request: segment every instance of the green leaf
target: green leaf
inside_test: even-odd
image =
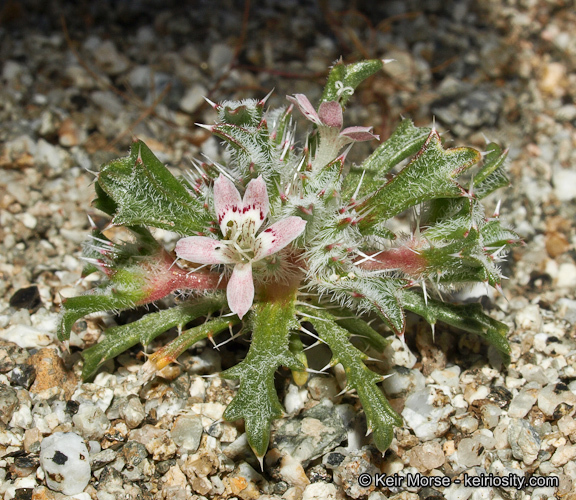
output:
[[[470,230],[472,226],[472,222],[470,216],[467,214],[444,219],[425,229],[422,233],[423,238],[431,242],[442,242],[448,240],[459,239],[463,239]]]
[[[113,217],[118,210],[118,206],[114,200],[103,189],[98,181],[94,182],[96,197],[93,202],[93,205],[98,209],[110,216]]]
[[[298,332],[292,332],[290,336],[289,345],[289,350],[302,365],[307,368],[308,364],[306,354],[304,351],[304,345],[302,341]],[[308,372],[304,370],[293,370],[292,375],[295,383],[300,387],[304,386],[308,379]]]
[[[365,171],[353,166],[348,174],[344,178],[341,194],[342,199],[350,202],[363,199],[367,194],[375,191],[382,185],[383,181],[377,177],[377,172],[373,171]]]
[[[508,228],[502,227],[502,226],[499,220],[491,220],[481,227],[481,233],[484,246],[490,248],[498,248],[507,245],[517,245],[522,243],[520,236],[515,232]]]
[[[348,340],[349,332],[338,325],[330,314],[314,309],[307,309],[310,316],[309,320],[313,325],[320,337],[329,347],[333,354],[331,365],[339,363],[343,365],[347,378],[348,387],[356,390],[365,412],[369,430],[373,433],[374,442],[378,449],[383,452],[389,447],[394,436],[394,426],[402,426],[402,419],[392,408],[381,390],[376,384],[381,381],[382,377],[368,369],[363,362],[368,357],[353,346]]]
[[[395,334],[400,335],[405,331],[405,318],[403,309],[398,297],[400,289],[407,284],[405,280],[387,277],[366,277],[362,276],[351,279],[344,278],[334,282],[326,280],[318,281],[320,288],[336,293],[336,300],[340,298],[348,302],[357,309],[375,311],[392,330]]]
[[[320,102],[333,101],[339,101],[342,106],[346,106],[345,105],[359,84],[369,77],[381,70],[385,64],[382,60],[377,59],[373,60],[367,60],[347,65],[342,62],[338,62],[332,67],[325,87]]]
[[[413,123],[410,119],[404,119],[395,130],[392,135],[375,150],[363,163],[359,168],[369,171],[375,171],[380,179],[384,178],[384,175],[396,165],[405,159],[419,151],[425,143],[431,132],[431,128],[421,127],[415,127]]]
[[[113,358],[137,344],[147,345],[156,337],[174,327],[181,328],[198,317],[205,316],[218,310],[225,306],[226,302],[223,295],[200,299],[196,299],[194,303],[184,303],[170,309],[149,314],[138,320],[129,324],[113,327],[106,330],[104,340],[83,351],[82,355],[85,360],[82,375],[84,380],[91,378],[95,373],[100,365],[109,359]]]
[[[421,316],[431,325],[435,325],[438,320],[462,330],[479,335],[498,350],[508,365],[510,361],[510,354],[511,350],[507,340],[508,328],[505,324],[494,319],[483,313],[481,304],[472,304],[460,305],[448,304],[428,298],[427,303],[423,296],[416,291],[408,290],[403,293],[403,303],[405,308]]]
[[[99,175],[97,184],[117,206],[112,223],[117,225],[140,226],[151,226],[173,231],[184,235],[188,235],[203,231],[211,218],[204,207],[203,203],[191,195],[182,183],[173,176],[169,171],[154,155],[143,142],[139,141],[132,144],[130,156],[114,160],[103,166]],[[99,196],[97,206],[105,211],[111,210],[112,205],[108,199]]]
[[[151,366],[158,370],[163,368],[174,361],[185,351],[199,341],[207,337],[211,337],[228,328],[231,328],[240,322],[240,319],[236,316],[224,318],[218,318],[207,321],[203,324],[189,329],[182,332],[173,340],[150,356],[148,360]]]
[[[286,139],[286,133],[289,129],[290,123],[291,123],[292,113],[293,106],[289,106],[284,109],[276,110],[273,126],[273,138],[272,142],[276,147],[280,147]]]
[[[274,374],[279,366],[286,366],[293,370],[304,370],[305,368],[289,350],[290,331],[299,328],[294,316],[294,305],[281,302],[256,303],[252,315],[252,341],[247,357],[239,364],[222,373],[222,377],[240,379],[240,386],[237,394],[225,411],[224,418],[228,420],[244,419],[249,443],[257,457],[262,458],[267,451],[270,435],[270,425],[273,419],[279,418],[284,412],[278,398],[274,384]]]
[[[146,280],[139,270],[134,268],[125,268],[115,271],[111,278],[113,281],[104,286],[93,290],[83,295],[65,299],[62,304],[57,330],[58,339],[62,341],[69,339],[72,327],[77,320],[91,313],[110,310],[120,311],[136,307],[146,296],[145,286]]]
[[[266,180],[274,171],[275,167],[275,150],[270,140],[269,135],[265,127],[258,129],[251,127],[244,127],[237,125],[226,123],[220,123],[210,128],[214,134],[226,141],[230,145],[230,150],[237,166],[241,168],[243,177],[255,177],[259,174],[263,174]]]
[[[455,198],[462,197],[465,193],[464,189],[454,180],[460,175],[480,160],[480,153],[475,149],[463,147],[446,149],[442,146],[440,136],[434,130],[429,136],[420,153],[399,173],[390,181],[370,196],[359,205],[359,209],[368,208],[373,210],[359,224],[360,229],[365,230],[378,223],[402,212],[409,208],[425,201],[437,198]]]
[[[337,324],[352,333],[366,341],[371,346],[379,352],[383,352],[392,341],[392,337],[384,337],[370,326],[363,320],[359,318],[345,318],[347,319],[336,320]]]
[[[484,159],[484,165],[474,177],[474,191],[476,196],[481,199],[485,197],[501,187],[508,187],[509,181],[504,171],[503,167],[509,150],[504,151],[496,144],[492,143],[487,146],[487,153]]]
[[[139,289],[135,289],[128,291],[122,290],[122,291],[106,293],[100,289],[96,289],[94,293],[68,298],[63,301],[63,307],[60,314],[57,329],[57,336],[60,341],[68,340],[74,323],[79,319],[91,313],[110,310],[123,310],[133,308],[142,297],[142,293]]]
[[[474,189],[474,193],[477,198],[481,199],[487,196],[497,190],[504,187],[508,187],[511,183],[505,173],[503,168],[499,168],[493,172],[481,183],[477,185]]]
[[[262,120],[264,105],[264,101],[257,101],[254,99],[246,99],[241,101],[226,101],[217,107],[220,122],[241,126],[258,126]]]

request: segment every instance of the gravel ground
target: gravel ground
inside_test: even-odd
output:
[[[300,498],[502,499],[576,498],[576,280],[574,219],[576,214],[576,13],[572,2],[559,0],[415,1],[373,2],[381,6],[362,7],[363,2],[325,1],[317,2],[267,0],[245,8],[244,1],[186,2],[143,0],[136,2],[40,2],[12,0],[0,6],[0,493],[5,500],[66,498],[50,488],[56,478],[68,486],[91,479],[77,499]],[[205,377],[226,367],[246,347],[217,351],[205,344],[194,347],[160,378],[145,384],[137,375],[144,358],[137,348],[108,364],[92,383],[81,383],[79,348],[95,342],[103,328],[128,319],[98,314],[77,323],[69,352],[63,351],[53,336],[61,299],[91,288],[95,277],[80,280],[80,249],[89,230],[87,213],[98,222],[103,218],[91,206],[93,173],[103,162],[125,154],[133,136],[143,139],[174,171],[186,169],[191,157],[218,156],[218,143],[194,122],[211,123],[215,117],[201,96],[214,100],[264,96],[274,87],[271,106],[282,105],[286,94],[305,92],[312,101],[319,97],[328,66],[341,55],[347,61],[376,57],[396,59],[358,91],[346,114],[351,123],[373,126],[385,138],[404,115],[423,126],[434,117],[448,144],[484,145],[486,137],[509,146],[511,187],[502,197],[502,215],[525,239],[527,245],[513,251],[506,267],[505,294],[483,298],[492,316],[509,324],[513,363],[506,369],[476,337],[437,327],[434,344],[428,327],[415,319],[407,336],[409,351],[396,340],[377,369],[394,374],[383,387],[405,422],[384,457],[364,435],[362,409],[350,395],[341,395],[342,373],[312,378],[304,389],[279,381],[288,417],[276,422],[263,473],[247,447],[241,422],[221,422],[222,411],[234,395],[234,385],[217,377]],[[559,479],[559,486],[479,488],[455,480],[487,474]],[[403,485],[361,486],[357,479],[364,472],[405,478]],[[448,478],[449,486],[434,478],[411,487],[406,483],[417,477]],[[42,451],[62,461],[41,469]],[[352,152],[360,159],[370,146],[359,143]],[[174,235],[163,233],[167,245],[175,241]],[[486,201],[493,209],[499,199]]]

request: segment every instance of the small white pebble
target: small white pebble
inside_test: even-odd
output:
[[[41,443],[40,464],[46,476],[46,483],[50,489],[61,492],[67,495],[74,495],[82,492],[89,482],[91,473],[88,450],[82,438],[78,434],[57,432],[45,438]]]

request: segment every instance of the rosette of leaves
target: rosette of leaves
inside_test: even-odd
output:
[[[438,321],[481,336],[508,358],[507,327],[483,313],[479,304],[457,305],[442,301],[438,291],[477,281],[498,288],[502,277],[497,263],[511,245],[519,243],[518,235],[500,224],[498,214],[487,218],[481,199],[508,183],[504,170],[506,152],[491,143],[485,155],[470,147],[445,148],[436,129],[416,127],[408,118],[360,165],[347,165],[346,152],[355,141],[377,139],[366,126],[342,128],[342,112],[358,84],[382,68],[384,61],[372,60],[349,65],[338,63],[332,68],[318,108],[298,93],[285,108],[266,110],[266,99],[212,104],[219,117],[214,125],[203,125],[226,144],[228,164],[195,163],[192,171],[177,179],[140,140],[134,143],[128,156],[103,165],[97,178],[95,206],[110,216],[112,226],[124,226],[134,235],[130,243],[113,242],[97,229],[85,247],[86,272],[103,271],[104,279],[96,290],[64,301],[58,331],[59,339],[68,340],[74,321],[88,314],[105,310],[120,311],[156,301],[181,289],[189,293],[172,308],[153,312],[132,323],[108,329],[102,341],[84,351],[83,378],[91,378],[103,362],[138,344],[146,345],[172,327],[180,328],[178,337],[151,356],[145,365],[149,371],[159,370],[200,339],[233,328],[252,339],[246,358],[221,376],[240,380],[238,391],[225,413],[226,420],[244,419],[249,443],[260,460],[268,448],[271,421],[284,413],[274,387],[274,375],[280,365],[290,368],[298,385],[306,383],[307,356],[300,335],[312,333],[332,350],[332,365],[343,365],[349,390],[357,392],[376,446],[383,451],[391,444],[394,427],[402,423],[377,385],[383,377],[366,368],[367,355],[351,343],[351,336],[360,337],[371,347],[382,351],[389,341],[369,319],[376,317],[391,335],[404,336],[407,310],[420,315],[433,327]],[[395,234],[389,221],[410,209],[418,209],[419,225],[410,235]],[[174,252],[167,251],[153,236],[150,228],[168,229],[182,236]],[[311,130],[297,143],[292,114],[296,108],[312,123]],[[197,318],[207,318],[200,326],[186,327]]]

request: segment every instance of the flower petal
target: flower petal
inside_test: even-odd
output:
[[[360,141],[366,141],[374,139],[378,139],[379,141],[379,136],[371,133],[372,127],[352,126],[354,127],[348,127],[341,131],[340,136],[346,137],[355,142]]]
[[[242,224],[244,225],[247,219],[251,221],[253,220],[255,224],[252,235],[261,227],[261,226],[268,213],[269,207],[269,200],[266,185],[261,175],[256,179],[254,179],[249,182],[246,189],[243,200],[242,217]]]
[[[319,117],[316,111],[308,99],[304,94],[295,94],[295,96],[285,96],[289,101],[296,104],[302,114],[309,120],[318,125],[322,125],[322,122]]]
[[[175,251],[178,257],[193,262],[201,264],[227,264],[236,262],[228,254],[226,245],[222,242],[211,238],[200,236],[193,236],[180,239],[176,245]]]
[[[334,101],[329,101],[321,103],[318,112],[319,117],[323,124],[327,126],[332,127],[339,129],[343,126],[343,118],[342,107],[338,102]]]
[[[228,304],[232,312],[236,313],[241,319],[251,307],[254,299],[254,287],[251,262],[236,265],[227,286],[227,296]]]
[[[279,251],[286,246],[301,234],[304,230],[307,222],[298,216],[292,216],[279,221],[269,227],[258,235],[255,244],[254,261],[259,260]]]
[[[219,225],[224,236],[227,235],[232,225],[236,225],[237,228],[240,224],[240,215],[243,204],[240,194],[234,184],[226,177],[221,174],[214,184],[214,203]]]

